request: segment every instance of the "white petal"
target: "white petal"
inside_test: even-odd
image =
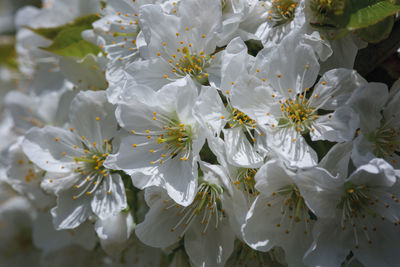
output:
[[[90,204],[91,199],[85,195],[82,196],[76,199],[73,199],[74,192],[72,187],[72,189],[60,192],[59,191],[57,202],[57,206],[50,211],[53,217],[53,223],[56,230],[67,229],[73,229],[77,227],[83,223],[92,213],[91,209]]]
[[[135,81],[139,84],[143,84],[148,86],[154,90],[159,90],[162,86],[178,79],[179,78],[172,70],[173,68],[168,65],[163,59],[159,58],[152,58],[152,59],[141,61],[137,61],[133,62],[125,67],[127,68],[126,72],[133,77]],[[167,78],[164,78],[166,74]]]
[[[274,159],[269,161],[261,167],[258,171],[255,176],[256,186],[255,184],[256,189],[264,194],[264,195],[268,196],[280,190],[285,186],[289,184],[293,184],[293,180],[295,173],[292,172],[283,165],[282,162],[276,159]]]
[[[105,220],[109,217],[119,213],[127,207],[124,184],[119,174],[110,174],[112,175],[103,178],[102,185],[98,187],[94,195],[94,197],[91,203],[92,212],[97,215],[100,219]]]
[[[315,151],[307,144],[305,140],[298,132],[293,129],[282,128],[268,132],[267,137],[267,142],[271,149],[285,161],[292,166],[303,167],[316,165],[317,161],[317,155]]]
[[[243,129],[239,127],[223,130],[225,143],[225,147],[229,163],[235,166],[242,167],[246,167],[250,168],[260,166],[263,162],[263,158],[256,152],[254,148],[247,139]]]
[[[178,209],[174,206],[168,209],[166,204],[163,203],[164,200],[169,200],[169,197],[165,193],[161,193],[161,194],[157,200],[153,202],[143,222],[137,225],[135,232],[138,238],[145,244],[154,247],[164,248],[174,243],[179,241],[178,236],[183,230],[183,223],[179,224],[181,225],[173,231],[170,229],[175,227],[181,218],[178,215]],[[167,210],[163,210],[164,207]]]
[[[359,113],[360,119],[360,124],[361,132],[367,134],[372,131],[375,131],[379,126],[382,118],[381,111],[389,96],[387,86],[383,84],[379,83],[370,83],[365,86],[358,89],[354,92],[353,97],[349,101],[353,108]]]
[[[233,252],[235,236],[227,220],[223,220],[215,231],[210,225],[206,232],[202,236],[202,232],[205,226],[200,224],[201,218],[197,218],[197,219],[185,235],[185,242],[184,240],[185,249],[191,261],[198,266],[224,266],[226,261]]]
[[[119,212],[104,220],[98,219],[95,225],[95,229],[100,240],[101,245],[104,250],[111,255],[119,252],[127,246],[127,242],[133,230],[134,226],[134,222],[132,216],[129,212]]]
[[[101,57],[97,57],[91,54],[89,54],[82,59],[77,61],[73,59],[66,57],[61,57],[60,62],[60,68],[62,72],[68,80],[72,82],[80,88],[84,90],[88,90],[89,89],[95,91],[99,90],[103,90],[107,88],[107,82],[104,74],[106,59]]]
[[[41,129],[37,128],[32,128],[25,136],[23,143],[23,150],[29,159],[41,168],[47,171],[54,172],[65,173],[70,172],[70,165],[73,161],[73,157],[79,157],[84,154],[84,153],[81,141],[76,134],[63,129],[50,126]],[[74,148],[75,144],[78,148]]]
[[[335,216],[336,206],[340,201],[341,195],[344,189],[343,184],[343,179],[338,179],[334,177],[328,172],[326,170],[319,167],[312,167],[297,173],[296,178],[296,182],[305,201],[310,210],[319,217],[330,217]]]
[[[299,42],[302,40],[293,34],[284,39],[280,45],[274,50],[264,48],[264,50],[260,51],[256,58],[256,63],[255,67],[259,69],[259,71],[256,75],[259,79],[266,78],[270,85],[283,96],[287,98],[291,97],[294,98],[295,94],[302,92],[307,88],[311,88],[314,84],[317,78],[319,70],[319,65],[318,60],[312,47]],[[292,93],[287,92],[292,88]],[[300,57],[297,55],[303,55]]]
[[[345,143],[339,143],[333,146],[320,162],[319,165],[323,168],[330,172],[334,176],[347,177],[351,154],[353,147],[353,142],[347,142]]]
[[[344,142],[352,140],[355,134],[356,129],[359,127],[359,118],[355,111],[349,107],[344,106],[337,109],[334,113],[320,116],[314,121],[313,125],[314,131],[310,132],[311,139],[314,141],[319,140],[327,140],[331,142]]]
[[[205,128],[210,128],[214,134],[219,134],[225,125],[227,120],[222,118],[228,118],[229,114],[226,110],[222,101],[216,89],[212,87],[207,87],[203,86],[201,90],[199,98],[198,98],[194,107],[193,115],[203,124]]]
[[[366,85],[367,81],[358,74],[355,70],[345,69],[335,69],[327,72],[322,76],[319,82],[316,86],[313,93],[314,95],[318,95],[317,99],[313,100],[313,104],[323,109],[330,110],[334,110],[342,105],[347,102],[355,90]]]
[[[343,262],[351,250],[347,248],[344,245],[349,242],[349,239],[339,226],[330,220],[325,220],[321,218],[316,223],[314,226],[313,234],[315,238],[315,241],[307,252],[304,257],[304,262],[312,266],[316,266],[337,267]]]
[[[272,243],[270,239],[273,233],[274,232],[279,230],[276,225],[280,223],[281,213],[280,206],[279,208],[277,204],[270,207],[266,206],[270,199],[264,195],[259,195],[253,203],[247,215],[246,222],[242,227],[243,235],[244,239],[248,245],[254,249],[259,250],[265,252],[269,250],[276,245]]]
[[[115,118],[115,107],[107,101],[106,93],[103,91],[98,92],[90,91],[86,91],[84,92],[80,92],[74,99],[71,104],[70,110],[70,118],[71,124],[75,127],[75,131],[81,136],[85,136],[85,139],[89,141],[90,143],[95,142],[102,144],[104,139],[109,140],[117,133],[117,122]]]
[[[367,164],[361,166],[350,176],[348,180],[356,184],[365,184],[372,185],[380,187],[391,187],[396,183],[397,179],[393,167],[383,159],[374,158]]]
[[[247,53],[247,48],[244,42],[240,38],[236,38],[231,41],[223,52],[221,56],[222,56],[222,63],[220,68],[222,79],[221,84],[219,88],[224,92],[228,90],[232,87],[232,82],[235,82],[239,77],[247,72],[248,59],[249,55]]]

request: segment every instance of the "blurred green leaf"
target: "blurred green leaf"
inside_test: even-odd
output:
[[[62,56],[80,58],[82,58],[89,54],[97,55],[102,50],[94,44],[87,41],[83,39],[81,35],[83,31],[92,28],[92,23],[98,19],[97,15],[92,14],[79,17],[72,22],[58,27],[52,28],[48,28],[30,29],[34,32],[50,40],[53,40],[53,42],[50,46],[46,47],[41,47],[43,50]]]
[[[14,45],[14,42],[1,42],[0,45],[0,65],[2,65],[6,67],[14,69],[18,69],[18,64],[16,58],[16,53]]]
[[[97,15],[93,14],[89,15],[87,15],[79,17],[72,22],[64,25],[52,28],[42,28],[34,29],[29,27],[27,28],[39,35],[47,39],[54,40],[63,30],[75,27],[78,27],[83,29],[82,31],[87,29],[91,29],[92,27],[92,23],[97,20],[99,19]]]
[[[97,55],[102,50],[94,44],[83,39],[81,36],[82,31],[86,29],[83,25],[82,27],[72,27],[63,29],[56,37],[53,43],[48,47],[42,48],[42,49],[55,54],[68,57],[73,57],[82,58],[91,53]]]

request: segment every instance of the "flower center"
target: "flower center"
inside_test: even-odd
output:
[[[287,234],[291,233],[292,231],[296,231],[297,225],[303,221],[304,225],[298,227],[304,228],[304,234],[309,234],[311,218],[310,212],[297,186],[294,184],[292,185],[288,185],[283,187],[276,192],[272,192],[272,197],[268,203],[267,202],[267,207],[271,207],[277,205],[281,208],[281,218],[280,223],[276,224],[276,228],[286,228],[284,232]]]
[[[317,19],[319,23],[325,23],[328,18],[335,15],[339,15],[342,14],[345,6],[345,1],[343,0],[311,0],[310,3],[310,8],[314,15]]]
[[[205,70],[210,64],[213,56],[204,55],[203,51],[198,54],[191,50],[191,45],[188,46],[186,46],[181,49],[177,49],[178,55],[173,54],[169,62],[173,69],[173,72],[182,77],[189,75],[196,80],[201,84],[206,84],[208,80],[208,75]]]
[[[250,142],[256,142],[255,133],[261,135],[259,136],[263,136],[263,133],[258,129],[257,128],[257,122],[241,111],[237,109],[232,107],[230,103],[229,102],[226,106],[227,111],[231,114],[228,122],[227,123],[226,128],[234,128],[241,127],[244,131],[247,137]]]
[[[295,16],[295,11],[298,4],[296,1],[288,0],[273,0],[272,5],[271,12],[271,16],[269,16],[269,19],[274,21],[275,23],[274,27],[276,27],[287,23],[293,20]]]
[[[312,124],[313,121],[319,117],[316,114],[317,110],[311,107],[309,101],[305,100],[303,95],[300,95],[293,100],[291,99],[287,99],[283,101],[280,101],[281,105],[281,109],[283,117],[279,121],[279,126],[284,127],[292,127],[296,129],[299,133],[305,134],[309,130],[313,131]]]
[[[374,154],[378,157],[392,156],[393,155],[400,150],[400,130],[388,127],[381,127],[375,132],[369,134],[368,139],[371,142],[375,143]],[[396,163],[393,158],[394,163]]]
[[[398,215],[394,207],[398,205],[399,201],[399,197],[386,191],[382,191],[379,187],[374,188],[364,184],[360,185],[353,184],[350,182],[345,182],[344,187],[345,191],[339,203],[336,207],[342,211],[341,226],[342,231],[346,230],[347,222],[353,228],[355,247],[357,249],[362,238],[365,236],[366,241],[370,244],[372,243],[370,235],[377,231],[377,227],[373,226],[375,222],[370,219],[374,218],[378,219],[378,215],[376,211],[381,212],[380,220],[384,221],[387,217],[390,221],[394,221],[394,226],[396,226],[400,223]],[[366,216],[369,215],[369,220]]]
[[[344,210],[345,217],[346,219],[350,218],[364,215],[366,213],[373,217],[376,217],[376,213],[370,209],[371,197],[369,192],[369,188],[365,185],[356,185],[346,181],[345,185],[345,193],[337,207]]]
[[[307,210],[307,207],[302,196],[301,195],[299,190],[297,186],[295,185],[288,185],[280,189],[278,193],[285,198],[285,202],[284,203],[287,207],[288,211],[294,213],[294,221],[298,223],[301,219],[302,211]],[[289,218],[292,219],[292,218],[289,214]]]
[[[112,150],[112,145],[106,140],[104,140],[104,143],[101,147],[94,142],[89,148],[85,143],[86,149],[84,150],[84,154],[80,157],[74,157],[74,160],[77,166],[74,170],[75,173],[79,173],[81,176],[80,183],[73,186],[77,190],[77,194],[73,196],[73,199],[76,199],[80,197],[85,194],[89,196],[95,191],[102,182],[104,178],[110,174],[109,170],[103,166],[103,164],[106,158]],[[106,192],[110,195],[110,190]]]
[[[151,130],[149,129],[142,133],[132,130],[131,132],[136,135],[147,136],[147,142],[140,144],[133,144],[133,148],[145,145],[155,145],[155,147],[149,150],[149,153],[154,155],[154,159],[149,164],[153,164],[157,163],[162,164],[169,160],[177,157],[181,160],[187,161],[190,156],[192,149],[192,144],[194,136],[193,130],[191,125],[186,125],[180,122],[176,115],[171,118],[160,113],[154,112],[152,119],[160,124],[161,129],[155,130]]]
[[[193,202],[188,207],[180,206],[179,204],[175,204],[172,200],[164,200],[163,202],[166,207],[163,208],[164,211],[174,207],[178,209],[178,216],[181,216],[181,218],[175,226],[170,229],[171,233],[175,231],[183,225],[183,229],[178,236],[179,239],[181,239],[186,231],[190,228],[191,224],[195,221],[195,218],[199,216],[201,225],[205,225],[201,233],[204,236],[210,224],[214,221],[214,230],[217,230],[218,226],[224,215],[224,211],[222,208],[221,202],[219,198],[223,193],[223,189],[219,186],[215,184],[211,184],[205,181],[200,184],[196,197]]]
[[[256,196],[260,194],[255,188],[255,180],[254,178],[258,170],[256,169],[241,168],[238,172],[236,179],[234,182],[235,186],[236,185],[239,190],[243,190],[246,194],[252,196]]]

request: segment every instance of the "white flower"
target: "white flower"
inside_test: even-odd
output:
[[[140,10],[139,17],[139,25],[143,32],[147,45],[147,52],[144,56],[146,60],[134,62],[128,65],[126,71],[139,84],[144,84],[156,90],[166,84],[186,76],[187,75],[191,76],[193,80],[201,84],[205,83],[210,79],[217,79],[212,76],[211,70],[218,60],[214,56],[216,48],[216,32],[220,26],[221,22],[221,8],[220,1],[210,0],[199,1],[195,0],[186,0],[179,3],[179,8],[176,15],[169,15],[164,12],[160,6],[154,5],[146,5]]]
[[[304,7],[304,0],[266,0],[261,3],[261,7],[264,11],[262,15],[261,15],[265,22],[261,24],[257,30],[256,34],[260,39],[265,47],[272,47],[277,44],[278,44],[289,34],[296,31],[303,26],[305,22]]]
[[[230,97],[232,105],[257,121],[258,125],[265,125],[268,147],[288,161],[292,165],[302,166],[316,164],[316,153],[308,145],[303,135],[309,134],[312,140],[328,140],[334,142],[342,142],[352,139],[358,124],[358,119],[354,111],[346,103],[354,90],[366,82],[355,71],[344,69],[335,69],[324,74],[316,84],[319,68],[319,64],[313,48],[305,43],[301,37],[293,35],[285,39],[275,51],[263,50],[259,52],[251,69],[236,81],[232,81],[233,85],[231,91],[226,92]]]
[[[224,46],[230,42],[233,38],[239,36],[245,41],[252,39],[258,39],[255,33],[260,24],[266,19],[263,17],[264,9],[261,5],[260,1],[256,0],[221,0],[222,8],[222,30],[218,34],[219,39],[217,44],[219,48],[220,47]]]
[[[298,186],[310,210],[318,216],[313,232],[314,242],[305,256],[305,262],[312,266],[322,265],[327,266],[338,266],[344,261],[351,251],[358,260],[366,266],[395,266],[398,262],[399,247],[395,245],[400,237],[398,227],[400,220],[400,207],[399,203],[400,197],[400,184],[394,170],[388,163],[381,159],[374,159],[365,165],[359,167],[351,175],[346,175],[348,164],[342,164],[338,177],[334,176],[325,169],[318,167],[309,168],[298,173],[297,178],[302,183]]]
[[[217,136],[219,136],[221,132],[223,133],[226,153],[228,162],[239,167],[245,167],[252,168],[260,166],[263,162],[263,157],[257,152],[256,143],[256,137],[263,136],[263,134],[257,127],[257,123],[245,114],[230,105],[229,97],[227,98],[227,103],[225,106],[216,89],[212,87],[202,87],[201,92],[194,108],[196,117],[202,124],[205,129],[209,128],[211,132]],[[249,136],[250,140],[246,137]]]
[[[49,92],[38,96],[30,94],[26,94],[15,90],[8,93],[4,100],[6,109],[10,112],[13,118],[14,124],[13,130],[20,135],[24,134],[33,127],[43,127],[47,124],[62,126],[65,122],[65,114],[62,114],[64,110],[69,108],[70,101],[66,102],[61,101],[64,94],[68,94],[66,90],[62,90],[54,92]]]
[[[56,229],[66,229],[75,228],[86,220],[93,213],[103,219],[126,208],[126,200],[123,183],[119,174],[113,173],[103,165],[107,156],[115,151],[116,143],[117,123],[114,116],[115,107],[107,103],[105,92],[88,92],[80,92],[72,102],[70,112],[71,129],[67,130],[62,128],[47,126],[41,129],[33,128],[26,134],[22,149],[31,161],[47,172],[42,184],[44,189],[57,195],[57,207],[52,209],[53,221]]]
[[[8,150],[7,157],[8,163],[7,176],[8,176],[6,181],[12,186],[14,190],[24,195],[31,201],[33,206],[37,208],[49,208],[54,202],[54,198],[44,192],[40,186],[40,182],[41,183],[46,172],[39,168],[28,159],[25,155],[22,150],[22,142],[23,138],[19,137],[14,144],[10,146]]]
[[[121,169],[130,175],[135,186],[142,189],[151,186],[160,186],[166,189],[171,198],[180,204],[185,205],[191,203],[195,195],[197,184],[197,156],[204,143],[204,133],[200,130],[200,126],[191,113],[197,96],[197,89],[191,79],[187,77],[165,86],[156,93],[149,87],[140,86],[132,87],[132,96],[125,95],[125,100],[118,105],[116,116],[121,127],[132,134],[122,139],[119,153],[110,156],[106,163],[109,168]]]
[[[311,216],[307,205],[299,189],[300,185],[298,180],[296,180],[295,173],[289,170],[279,161],[275,160],[271,160],[261,167],[258,171],[255,177],[256,183],[255,188],[260,192],[250,209],[247,215],[246,221],[242,228],[244,239],[247,244],[254,249],[262,251],[269,251],[272,247],[277,246],[281,247],[285,250],[286,260],[289,265],[298,266],[303,266],[302,259],[304,254],[311,244],[313,239],[311,232],[314,223]]]
[[[97,43],[105,52],[108,58],[112,61],[131,62],[137,59],[139,55],[138,47],[136,41],[136,39],[140,31],[138,24],[139,18],[138,16],[140,7],[146,4],[152,4],[155,0],[140,0],[136,1],[126,0],[110,0],[106,2],[106,6],[102,12],[101,11],[103,17],[97,21],[93,23],[93,31],[97,39]]]
[[[184,237],[184,244],[186,252],[193,263],[197,266],[223,266],[233,250],[233,246],[235,235],[230,226],[229,221],[224,209],[226,198],[225,194],[229,194],[220,175],[221,171],[218,166],[203,164],[204,175],[200,182],[196,196],[192,203],[188,207],[181,206],[168,197],[164,190],[153,188],[146,190],[146,201],[150,207],[150,210],[146,216],[145,220],[136,227],[136,234],[141,241],[148,245],[163,248],[174,244]],[[226,182],[228,177],[224,177]]]
[[[389,163],[397,169],[400,169],[400,157],[398,153],[400,152],[400,118],[399,114],[400,108],[400,80],[393,85],[389,93],[385,84],[371,83],[355,92],[353,99],[356,108],[360,117],[360,132],[354,142],[354,147],[352,155],[352,159],[357,166],[365,164],[375,157],[383,158]]]

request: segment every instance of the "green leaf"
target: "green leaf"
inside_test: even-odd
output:
[[[348,12],[350,12],[349,19],[346,28],[351,31],[357,30],[371,26],[378,23],[400,11],[400,6],[387,1],[367,0],[348,0],[349,7]]]
[[[47,39],[53,40],[64,30],[73,27],[81,27],[84,29],[82,30],[91,29],[92,27],[92,23],[99,19],[97,15],[93,14],[89,15],[87,15],[79,17],[72,22],[64,25],[52,28],[41,28],[35,29],[28,27],[27,28],[39,35]]]
[[[357,31],[356,32],[357,35],[363,40],[370,43],[376,43],[381,41],[389,36],[392,30],[394,23],[394,16],[389,16],[391,17],[388,17],[382,21],[370,27],[361,29]]]

